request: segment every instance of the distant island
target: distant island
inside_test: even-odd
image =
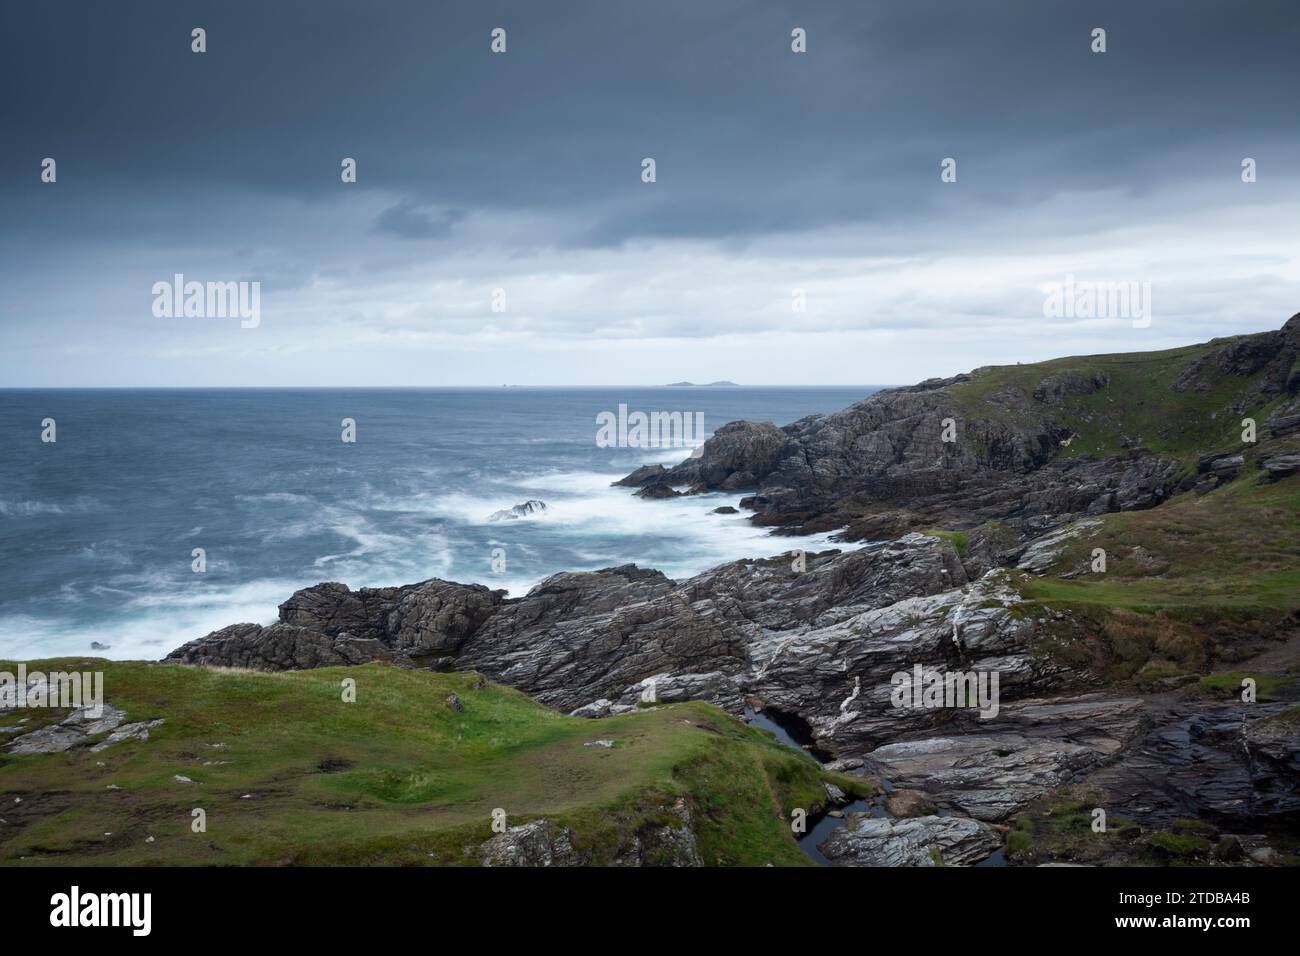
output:
[[[736,383],[724,380],[707,383],[703,383],[699,384],[687,381],[670,383],[665,387],[739,387]]]

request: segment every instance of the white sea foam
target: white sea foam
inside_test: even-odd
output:
[[[73,605],[84,595],[111,595],[122,612],[91,624],[64,617],[0,616],[0,657],[19,658],[89,654],[92,640],[110,649],[92,652],[116,659],[157,659],[189,640],[234,623],[272,623],[278,607],[294,590],[328,580],[342,581],[353,588],[408,584],[434,577],[486,585],[517,598],[557,571],[591,570],[634,562],[680,580],[727,561],[803,550],[855,547],[831,542],[828,534],[777,538],[749,523],[746,514],[714,515],[713,508],[738,502],[740,494],[714,493],[662,500],[634,498],[631,489],[611,486],[623,473],[557,472],[540,475],[505,475],[478,494],[433,488],[400,495],[369,490],[352,505],[324,504],[300,495],[257,496],[302,507],[257,536],[263,544],[331,536],[343,546],[317,555],[302,554],[302,567],[292,579],[282,574],[224,587],[211,575],[237,576],[241,571],[217,551],[209,552],[209,575],[197,587],[188,587],[189,575],[146,569],[68,583],[61,593]],[[532,496],[548,503],[544,513],[513,521],[488,522],[488,516]],[[88,545],[81,555],[119,568],[121,553],[112,541]],[[492,572],[491,550],[504,547],[508,564],[505,573]]]
[[[224,589],[167,590],[137,597],[127,603],[121,616],[90,624],[56,616],[37,618],[27,615],[0,615],[0,658],[15,659],[93,654],[114,659],[159,659],[183,643],[231,624],[247,622],[265,624],[275,621],[279,604],[305,582],[265,579]],[[109,646],[107,651],[91,651],[92,641]]]
[[[775,555],[796,549],[813,550],[857,547],[831,541],[830,534],[776,537],[748,522],[748,514],[714,515],[713,508],[738,502],[740,494],[714,493],[659,500],[633,498],[632,489],[611,486],[622,474],[590,472],[558,472],[508,480],[517,491],[483,494],[422,492],[403,499],[387,499],[382,506],[388,510],[416,512],[444,518],[467,530],[491,528],[490,542],[506,548],[511,574],[502,585],[503,576],[491,574],[486,559],[464,561],[458,551],[452,570],[453,579],[496,587],[508,586],[512,597],[523,593],[549,575],[562,570],[587,570],[628,563],[655,568],[675,578],[689,577],[718,564],[741,558]],[[540,568],[532,575],[519,574],[517,556],[537,553],[526,542],[543,539],[550,550],[563,550],[570,558],[563,566]],[[488,516],[529,496],[543,497],[548,507],[544,513],[515,521],[489,523]]]
[[[95,499],[84,495],[63,503],[56,503],[33,500],[0,499],[0,516],[17,518],[59,515],[83,514],[101,510],[103,506]]]

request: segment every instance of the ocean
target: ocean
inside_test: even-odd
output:
[[[641,500],[609,483],[644,463],[681,461],[690,449],[598,447],[597,414],[629,410],[703,413],[705,434],[734,419],[787,422],[854,403],[877,389],[864,387],[608,388],[0,390],[0,659],[21,659],[94,653],[117,659],[156,659],[189,640],[231,623],[274,621],[277,606],[296,589],[329,580],[357,587],[412,583],[432,577],[481,583],[519,596],[551,573],[635,563],[681,578],[728,560],[831,545],[827,535],[772,539],[741,515],[713,515],[712,508],[738,502],[740,494],[713,494],[662,501]],[[530,499],[545,501],[545,513],[515,520],[489,521],[490,514]],[[344,418],[355,420],[356,442],[341,441]],[[42,441],[43,420],[54,419],[54,442]],[[195,548],[205,553],[206,571],[195,572]]]

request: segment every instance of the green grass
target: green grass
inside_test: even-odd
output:
[[[1013,580],[1026,600],[1070,612],[1070,624],[1049,627],[1041,649],[1071,666],[1086,668],[1114,682],[1130,682],[1143,691],[1177,688],[1268,649],[1294,631],[1300,618],[1300,475],[1269,484],[1249,473],[1207,495],[1184,494],[1149,510],[1104,515],[1099,526],[1068,542],[1043,576],[1017,575]],[[1262,699],[1293,695],[1295,683],[1257,674]],[[1094,547],[1106,550],[1106,571],[1098,573],[1089,570]],[[1226,676],[1207,677],[1201,692],[1216,692]]]
[[[1132,447],[1144,447],[1158,454],[1182,458],[1198,451],[1240,449],[1240,419],[1248,414],[1261,423],[1274,405],[1257,400],[1261,373],[1247,377],[1230,376],[1210,361],[1200,377],[1207,389],[1189,387],[1180,392],[1171,388],[1190,363],[1222,344],[1201,344],[1163,351],[1070,357],[1025,365],[987,367],[968,382],[947,387],[952,410],[962,416],[1014,425],[1027,412],[1036,416],[1047,414],[1077,434],[1070,446],[1059,449],[1061,457],[1123,455],[1128,449],[1121,439],[1128,437]],[[1088,395],[1068,396],[1049,408],[1031,399],[1036,385],[1051,376],[1075,372],[1089,378],[1100,372],[1110,377],[1108,385]],[[1018,393],[1030,402],[1022,408],[989,399],[993,396]],[[1247,410],[1243,415],[1230,411],[1244,401]]]
[[[1233,698],[1240,699],[1244,690],[1242,682],[1247,678],[1255,680],[1256,700],[1260,702],[1272,702],[1293,697],[1300,693],[1300,677],[1292,675],[1271,675],[1239,671],[1203,676],[1198,683],[1198,688],[1204,695],[1224,699]]]
[[[1104,515],[1102,527],[1069,542],[1054,565],[1060,572],[1087,566],[1094,548],[1103,548],[1108,555],[1105,573],[1083,572],[1070,579],[1047,575],[1024,582],[1024,596],[1049,604],[1090,604],[1150,611],[1162,607],[1265,608],[1289,612],[1300,608],[1300,475],[1264,485],[1253,475],[1245,475],[1232,484],[1202,496],[1186,493],[1153,509]],[[1155,569],[1145,566],[1132,556],[1138,546],[1159,560]]]
[[[950,541],[953,545],[959,557],[966,557],[969,541],[969,536],[967,532],[943,530],[926,530],[921,533],[927,536],[939,538]]]
[[[1174,859],[1184,859],[1210,856],[1214,845],[1205,837],[1182,833],[1160,831],[1152,834],[1148,837],[1149,846],[1159,854]]]
[[[576,845],[597,863],[609,861],[642,828],[662,821],[673,800],[685,796],[693,809],[698,843],[707,863],[734,865],[809,865],[789,831],[789,810],[823,803],[822,779],[862,792],[865,783],[827,775],[765,734],[703,703],[677,704],[598,721],[568,717],[470,673],[440,674],[373,665],[274,674],[98,660],[64,659],[30,664],[28,669],[103,670],[107,698],[135,720],[166,719],[147,742],[130,741],[93,754],[83,747],[61,754],[0,758],[0,863],[119,865],[474,864],[463,849],[490,838],[492,809],[505,808],[511,825],[544,816],[573,830]],[[340,683],[346,676],[357,680],[357,702],[342,703]],[[207,833],[191,832],[191,809],[207,811]],[[585,741],[614,738],[613,748],[585,748]],[[463,713],[446,705],[450,692],[462,699]]]

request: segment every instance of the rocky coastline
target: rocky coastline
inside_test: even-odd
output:
[[[1159,545],[1109,522],[1137,511],[1158,517],[1183,499],[1212,510],[1231,495],[1294,485],[1300,464],[1300,315],[1277,330],[1154,355],[1139,372],[1109,356],[991,369],[881,392],[847,409],[786,425],[737,421],[719,428],[699,454],[673,467],[646,466],[618,482],[646,497],[728,491],[755,523],[785,534],[833,530],[863,547],[732,561],[683,581],[634,565],[552,575],[525,595],[435,579],[398,587],[358,589],[329,581],[290,595],[273,625],[235,624],[188,643],[166,656],[169,663],[276,671],[378,662],[445,672],[473,671],[565,713],[599,720],[652,704],[703,700],[739,717],[750,706],[798,727],[836,770],[881,781],[927,812],[852,815],[822,849],[835,865],[968,865],[1006,846],[1014,861],[1122,863],[1209,839],[1209,857],[1224,862],[1272,862],[1287,852],[1286,834],[1300,832],[1299,617],[1284,601],[1244,620],[1119,611],[1120,597],[1084,602],[1043,598],[1043,587],[1074,587],[1096,570],[1095,544],[1123,531],[1125,569],[1147,561],[1133,588],[1178,585]],[[896,674],[924,671],[997,674],[999,701],[993,715],[968,707],[900,707],[895,704]],[[1061,836],[1055,821],[1101,808],[1114,823],[1104,841]],[[1214,676],[1228,667],[1271,681],[1268,700],[1215,692]],[[1198,644],[1196,659],[1160,644],[1166,631]],[[1256,439],[1243,442],[1238,421],[1255,416]],[[518,848],[502,844],[493,859],[510,860]],[[547,859],[567,857],[548,842]]]

